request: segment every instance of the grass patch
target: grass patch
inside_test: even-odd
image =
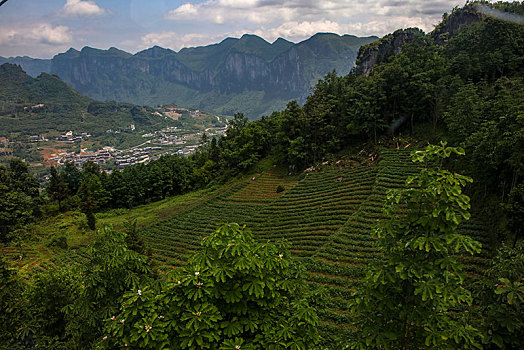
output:
[[[110,225],[117,229],[123,228],[126,222],[136,220],[138,227],[146,227],[158,222],[180,214],[208,201],[216,195],[217,188],[209,188],[169,198],[137,207],[132,209],[116,209],[101,213],[96,214],[97,220],[97,227],[101,227]]]

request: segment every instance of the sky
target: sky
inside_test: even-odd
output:
[[[400,28],[418,27],[429,33],[441,19],[444,12],[450,12],[456,6],[464,6],[465,0],[289,0],[182,0],[8,0],[0,9],[0,57],[27,56],[38,58],[49,58],[72,47],[79,50],[85,46],[103,49],[114,47],[133,53],[156,45],[177,51],[184,47],[202,46],[217,43],[228,37],[240,37],[246,33],[257,35],[270,42],[282,37],[293,42],[301,42],[319,31],[362,36],[376,35],[380,37]]]

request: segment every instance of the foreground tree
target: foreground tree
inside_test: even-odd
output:
[[[163,284],[160,290],[146,286],[131,291],[125,294],[120,314],[107,318],[106,332],[102,342],[109,347],[124,347],[165,349],[308,349],[318,342],[317,324],[318,320],[314,309],[309,306],[300,277],[301,270],[293,263],[285,243],[256,243],[250,231],[236,224],[224,224],[202,242],[203,248],[192,256],[182,270],[174,274],[169,282]]]
[[[524,232],[523,228],[524,226],[524,183],[522,183],[512,189],[509,195],[508,203],[503,204],[503,209],[508,219],[507,222],[507,228],[513,236],[513,248],[515,248],[518,240],[521,239]]]
[[[35,219],[39,214],[39,202],[38,198],[39,194],[39,186],[35,178],[30,172],[26,164],[19,159],[12,159],[7,167],[0,165],[0,242],[6,242],[14,238],[14,232]]]
[[[27,327],[23,324],[27,317],[27,311],[23,296],[24,283],[17,275],[16,271],[10,267],[9,263],[5,261],[3,255],[0,255],[0,345],[0,349],[13,349],[22,348],[28,344],[24,344],[24,339],[27,334]]]
[[[25,287],[25,295],[29,317],[25,322],[28,334],[27,339],[31,339],[35,344],[37,348],[55,349],[66,348],[73,348],[75,344],[70,344],[68,335],[66,331],[68,324],[66,309],[75,302],[80,295],[81,288],[80,283],[81,276],[77,274],[74,268],[66,267],[57,267],[45,272],[38,273],[32,276],[29,282]]]
[[[95,210],[98,209],[98,206],[92,192],[91,188],[87,182],[82,182],[82,183],[78,191],[78,194],[81,200],[80,207],[82,211],[86,216],[87,222],[89,229],[94,230],[96,229],[96,223]]]
[[[70,344],[74,344],[79,349],[91,348],[91,346],[101,339],[101,331],[104,325],[103,321],[118,311],[122,296],[124,292],[131,289],[135,290],[142,284],[154,284],[150,281],[154,277],[149,266],[147,257],[127,248],[126,235],[107,227],[97,231],[97,237],[94,243],[90,246],[88,258],[80,273],[82,279],[81,284],[81,291],[72,304],[67,307],[66,312],[68,322],[66,329]]]
[[[520,242],[512,247],[508,244],[501,245],[496,256],[490,261],[491,265],[485,272],[485,278],[481,286],[479,298],[480,309],[478,315],[484,335],[483,342],[486,346],[491,348],[495,346],[501,349],[520,349],[524,348],[524,244]]]
[[[474,254],[480,251],[480,243],[467,236],[457,233],[457,227],[463,219],[469,219],[469,199],[461,190],[472,179],[441,169],[442,161],[453,153],[460,155],[464,154],[463,149],[447,147],[443,142],[441,146],[430,145],[423,151],[412,152],[413,162],[424,162],[426,166],[418,174],[407,179],[405,189],[388,191],[385,210],[391,219],[381,222],[376,229],[378,247],[385,257],[369,267],[362,284],[354,293],[353,310],[356,329],[351,344],[352,348],[365,349],[369,348],[392,349],[419,349],[423,348],[448,349],[479,347],[477,340],[479,332],[460,316],[456,309],[472,303],[471,293],[463,286],[464,274],[455,254],[463,252]]]

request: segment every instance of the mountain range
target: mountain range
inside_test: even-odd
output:
[[[245,34],[240,39],[228,38],[219,43],[213,45],[183,49],[177,52],[156,46],[133,54],[112,47],[107,50],[85,47],[79,51],[72,48],[49,59],[38,59],[23,57],[0,58],[0,64],[8,62],[20,65],[29,75],[36,76],[43,72],[57,75],[71,87],[82,94],[101,101],[110,100],[146,105],[154,105],[174,103],[182,106],[207,110],[220,114],[232,114],[242,112],[252,119],[283,109],[288,101],[297,100],[302,104],[318,80],[333,70],[342,75],[347,74],[354,65],[360,47],[375,41],[378,37],[360,37],[327,33],[319,33],[304,41],[296,44],[281,38],[271,44],[258,36]]]

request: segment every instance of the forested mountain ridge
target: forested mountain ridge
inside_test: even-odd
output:
[[[178,53],[171,50],[155,47],[137,53],[133,55],[114,48],[102,50],[85,47],[80,51],[72,49],[57,55],[50,62],[48,72],[57,75],[77,91],[90,97],[100,100],[110,99],[141,104],[154,105],[170,103],[213,111],[219,114],[233,114],[241,111],[253,119],[283,108],[288,101],[295,99],[303,102],[314,84],[327,73],[334,70],[343,75],[348,73],[352,67],[359,47],[378,39],[374,37],[359,38],[349,35],[340,36],[335,34],[321,33],[297,44],[281,39],[271,44],[254,35],[244,35],[240,39],[228,38],[215,45],[182,49]],[[18,62],[32,72],[36,71],[36,66],[45,68],[41,61],[30,60],[22,58],[0,59],[0,61]]]
[[[41,103],[48,103],[52,102],[65,105],[70,104],[79,104],[84,105],[88,103],[90,99],[80,94],[71,88],[56,76],[46,73],[40,74],[37,78],[33,78],[24,72],[21,66],[5,63],[0,66],[0,82],[2,86],[0,93],[0,101],[2,101],[4,110],[15,107],[22,104]]]
[[[33,77],[37,77],[39,75],[43,72],[50,73],[51,61],[48,59],[37,59],[26,56],[19,57],[21,56],[6,58],[0,56],[0,64],[7,63],[15,64],[20,65],[23,69],[28,74]]]
[[[109,102],[98,102],[82,95],[71,88],[58,77],[47,73],[41,73],[38,77],[34,78],[25,73],[19,65],[5,63],[0,66],[0,84],[2,88],[0,92],[0,136],[8,137],[16,135],[25,136],[64,132],[74,129],[77,133],[84,132],[100,135],[110,128],[129,127],[132,123],[139,129],[147,129],[153,126],[161,126],[165,124],[165,119],[152,114],[153,110],[147,110],[142,107],[125,103]]]
[[[399,29],[369,44],[361,46],[358,53],[354,69],[355,73],[369,75],[374,65],[390,60],[392,56],[400,54],[404,46],[408,44],[422,44],[421,39],[426,35],[423,31],[417,28],[407,28],[405,29]],[[428,35],[430,41],[439,46],[445,46],[448,40],[461,31],[461,29],[478,22],[486,17],[482,12],[483,6],[481,2],[471,2],[460,8],[455,8],[451,14],[444,13],[442,20]]]

